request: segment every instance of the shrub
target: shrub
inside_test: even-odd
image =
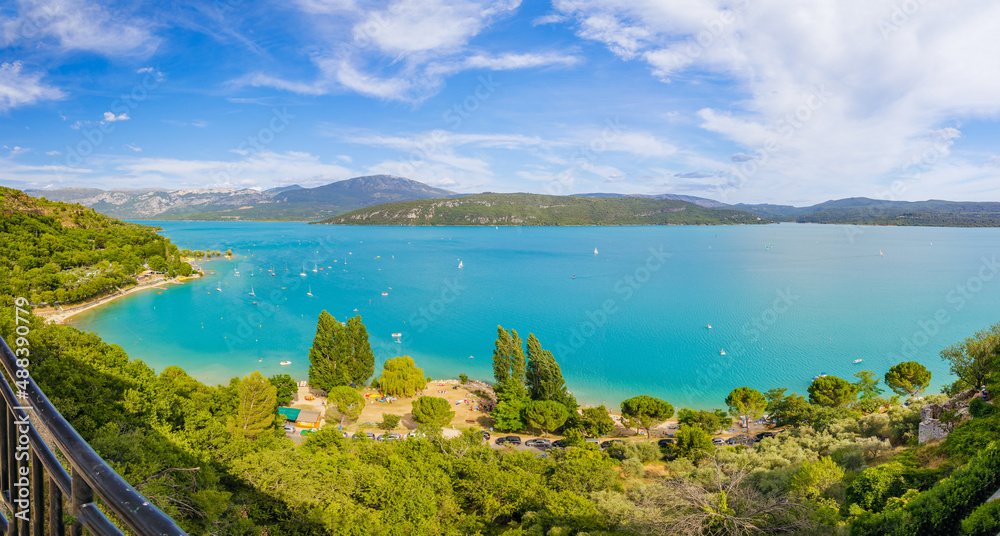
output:
[[[661,459],[662,455],[661,449],[655,443],[644,441],[636,444],[637,455],[639,460],[643,463],[654,461]]]
[[[466,374],[462,373],[459,376],[459,378],[462,385],[467,384],[468,380],[468,376]]]
[[[994,414],[996,409],[994,405],[987,403],[981,398],[976,397],[969,403],[969,414],[974,418],[979,418],[988,417]]]
[[[643,464],[636,458],[628,458],[622,462],[622,470],[625,475],[629,477],[636,478],[642,476],[644,472]]]
[[[963,533],[972,536],[994,536],[1000,532],[1000,501],[994,501],[982,505],[977,508],[966,518],[961,522]]]

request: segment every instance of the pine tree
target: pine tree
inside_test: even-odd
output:
[[[269,429],[274,420],[276,407],[276,387],[261,375],[259,371],[255,372],[243,378],[238,387],[238,404],[235,425],[237,431],[247,437],[252,438]]]

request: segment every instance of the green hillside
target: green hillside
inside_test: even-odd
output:
[[[736,205],[736,207],[774,220],[804,223],[875,225],[912,226],[979,227],[991,227],[1000,226],[1000,202],[963,202],[936,200],[914,202],[892,201],[863,198],[848,198],[830,201],[807,207],[796,207],[780,205]]]
[[[516,193],[512,194],[487,193],[447,199],[419,200],[385,204],[353,211],[318,222],[325,224],[371,225],[546,225],[550,226],[571,225],[697,225],[754,224],[771,222],[745,211],[705,208],[685,201],[636,198],[597,198]]]
[[[152,227],[118,221],[77,204],[70,204],[31,197],[18,190],[0,187],[0,294],[28,297],[34,305],[76,302],[136,284],[135,275],[150,266],[172,274],[190,275],[192,267],[180,259],[182,252],[166,238],[155,233]]]

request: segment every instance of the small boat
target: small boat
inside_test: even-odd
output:
[[[303,264],[303,268],[301,274],[300,272],[300,276],[304,276],[303,277],[307,276],[306,269],[305,271],[305,267]]]
[[[315,274],[318,270],[316,263],[314,263],[314,269],[312,270]]]
[[[864,361],[862,360],[864,359],[857,359],[853,361],[854,364],[858,364]]]
[[[392,337],[397,338],[401,337],[402,334],[397,332],[398,333],[392,333]]]
[[[249,293],[250,296],[254,296],[255,298],[255,294],[252,285],[251,287],[251,291]]]
[[[726,354],[725,350],[723,349],[720,350],[720,355],[723,356],[727,355]]]
[[[707,324],[707,329],[712,329],[712,325],[711,324]]]
[[[222,291],[221,286],[221,285],[220,283],[217,287],[217,291],[221,292]]]
[[[880,250],[880,256],[884,256],[884,254],[882,250]]]
[[[594,251],[594,255],[598,255],[599,253],[597,248],[595,247]]]
[[[307,295],[308,296],[312,297],[313,295],[311,291],[311,285],[310,285],[308,290]]]
[[[354,312],[358,312],[358,309],[356,308],[353,309]]]
[[[282,361],[281,360],[280,365],[284,366],[286,365],[290,365],[291,363],[291,361]]]
[[[240,272],[238,270],[234,270],[234,274],[237,278],[238,277],[240,276]]]
[[[458,267],[460,269],[462,269],[464,266],[462,261],[460,260]]]
[[[386,292],[382,292],[381,295],[384,296],[388,296],[388,293]]]

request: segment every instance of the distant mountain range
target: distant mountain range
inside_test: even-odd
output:
[[[118,219],[133,220],[291,220],[306,221],[322,219],[330,216],[373,205],[406,200],[449,197],[455,193],[408,179],[386,175],[373,175],[344,180],[313,188],[305,188],[295,185],[261,191],[252,189],[196,189],[170,190],[159,188],[104,190],[88,188],[70,188],[54,190],[27,190],[28,195],[92,207],[99,212]]]
[[[732,206],[775,220],[805,223],[922,226],[977,227],[991,227],[1000,226],[1000,202],[960,202],[936,200],[913,202],[880,200],[865,198],[848,198],[830,201],[807,207],[797,207],[782,205],[749,205],[741,204]]]
[[[254,189],[196,189],[172,190],[157,188],[105,190],[90,188],[70,188],[54,190],[26,190],[29,195],[87,206],[114,218],[129,220],[187,220],[318,221],[382,204],[435,199],[466,199],[484,195],[510,195],[506,194],[460,194],[400,177],[385,175],[373,175],[344,180],[313,188],[291,185],[261,191]],[[1000,226],[1000,202],[959,202],[935,200],[916,202],[891,201],[860,198],[833,200],[807,207],[761,204],[730,205],[711,199],[675,194],[584,193],[571,196],[540,196],[561,199],[624,199],[685,202],[706,209],[726,208],[752,213],[764,220],[813,223],[882,225],[981,226]],[[530,215],[522,207],[505,216],[499,214],[477,215],[488,219],[507,217],[515,219]],[[572,221],[605,221],[602,216],[585,217],[573,212]],[[605,206],[634,207],[643,214],[645,205],[624,203]],[[544,221],[556,212],[534,213],[538,221]],[[629,218],[619,212],[610,221],[619,222]],[[560,205],[576,202],[561,200]],[[633,218],[648,218],[637,214]]]
[[[625,196],[556,196],[519,193],[509,194],[487,193],[450,198],[407,201],[369,207],[330,218],[320,222],[324,224],[369,225],[665,225],[670,224],[693,225],[754,224],[771,222],[746,211],[727,208],[707,208],[686,201]]]

